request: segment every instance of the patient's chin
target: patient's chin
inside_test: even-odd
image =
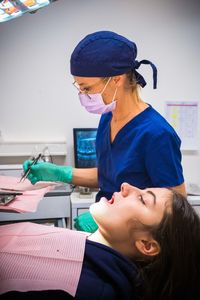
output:
[[[104,215],[107,211],[108,207],[108,202],[106,198],[100,198],[102,199],[98,202],[91,204],[89,210],[92,216],[96,219],[96,218],[104,216]]]

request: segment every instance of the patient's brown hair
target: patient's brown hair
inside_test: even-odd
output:
[[[145,265],[141,266],[141,271],[145,286],[143,289],[145,292],[142,299],[149,300],[173,300],[181,299],[194,300],[200,299],[200,218],[184,196],[172,190],[173,195],[172,206],[172,210],[166,210],[163,218],[160,224],[151,228],[150,230],[155,240],[160,243],[161,250],[159,254],[151,259],[151,261]]]

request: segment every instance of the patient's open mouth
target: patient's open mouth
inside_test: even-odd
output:
[[[109,200],[107,201],[111,204],[115,203],[114,202],[114,197],[112,196],[113,197]]]

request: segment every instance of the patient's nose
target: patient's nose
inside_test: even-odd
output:
[[[122,183],[121,188],[122,195],[125,197],[126,196],[131,192],[136,191],[134,192],[139,192],[140,190],[140,189],[134,186],[127,183]]]

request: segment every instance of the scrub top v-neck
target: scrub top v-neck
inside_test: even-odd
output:
[[[110,199],[114,191],[119,191],[122,183],[127,182],[142,189],[149,187],[167,187],[179,185],[184,182],[182,166],[181,165],[180,139],[170,124],[151,106],[150,106],[132,119],[119,130],[111,143],[110,126],[112,117],[112,113],[102,114],[98,129],[96,141],[96,145],[98,172],[99,190],[96,200],[98,201],[102,196]]]

